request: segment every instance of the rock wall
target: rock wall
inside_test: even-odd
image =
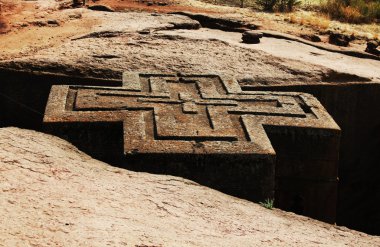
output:
[[[380,211],[377,206],[380,202],[379,168],[378,163],[380,159],[378,150],[380,137],[379,131],[380,123],[380,105],[378,96],[380,92],[380,83],[336,83],[316,85],[270,86],[265,87],[245,86],[243,90],[263,90],[296,91],[309,93],[317,97],[338,124],[342,130],[340,154],[338,195],[337,206],[337,223],[374,234],[380,234]],[[31,129],[42,129],[41,123],[51,85],[59,84],[109,85],[114,86],[121,85],[121,80],[108,80],[73,78],[65,76],[41,75],[2,70],[1,74],[0,93],[1,91],[0,103],[2,107],[0,117],[0,126],[18,126]],[[102,153],[95,150],[83,150],[89,153]],[[332,189],[325,187],[327,191]]]
[[[337,210],[337,223],[374,234],[380,234],[380,211],[378,207],[380,200],[380,165],[380,154],[379,150],[380,144],[380,100],[378,96],[380,93],[380,83],[353,83],[351,84],[342,84],[299,86],[291,86],[261,87],[247,86],[245,90],[264,90],[297,91],[310,93],[317,97],[341,128],[342,130],[340,154],[339,173],[338,201]]]

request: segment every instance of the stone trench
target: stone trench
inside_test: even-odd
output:
[[[379,188],[380,169],[379,165],[380,129],[380,97],[380,83],[372,81],[360,80],[360,76],[350,80],[342,80],[331,75],[328,83],[321,82],[313,83],[299,83],[255,84],[248,80],[237,78],[243,93],[262,92],[297,92],[310,94],[317,98],[341,129],[340,140],[323,135],[325,139],[318,139],[322,144],[323,148],[317,151],[321,160],[337,159],[331,157],[339,153],[338,174],[339,182],[321,186],[313,185],[320,188],[310,191],[315,196],[306,199],[301,195],[286,195],[286,191],[281,193],[282,189],[296,190],[312,181],[295,182],[288,178],[276,178],[275,193],[275,201],[280,208],[316,218],[373,234],[380,234]],[[222,182],[218,179],[211,185],[205,181],[196,169],[204,169],[211,173],[214,168],[207,170],[207,159],[198,157],[179,156],[175,158],[189,161],[188,167],[202,159],[205,167],[196,166],[186,171],[179,171],[166,166],[173,157],[171,155],[149,158],[137,156],[133,162],[126,161],[123,150],[122,123],[106,124],[87,124],[70,125],[63,123],[53,128],[43,123],[47,102],[53,85],[92,86],[104,86],[118,88],[123,86],[122,74],[114,71],[109,76],[83,75],[66,71],[62,73],[51,72],[45,68],[38,72],[1,65],[0,74],[0,127],[14,126],[56,134],[67,139],[89,154],[113,165],[139,171],[145,171],[183,176],[234,195],[257,201],[265,199],[271,193],[266,193],[257,198],[251,198],[252,191],[242,191],[245,187],[251,185],[249,181],[233,190],[214,186]],[[277,155],[276,168],[281,164],[286,165],[303,160],[299,156],[307,156],[317,143],[312,138],[304,143],[299,143],[298,136],[304,135],[301,130],[299,133],[288,130],[283,132],[269,128],[265,129]],[[325,210],[314,214],[305,212],[303,207],[309,207],[320,195],[326,200],[317,205]],[[161,164],[161,168],[144,166],[145,162]],[[227,159],[223,156],[215,158],[220,160]],[[254,182],[260,181],[259,175]],[[232,31],[224,26],[224,30]],[[263,175],[271,171],[263,171]]]

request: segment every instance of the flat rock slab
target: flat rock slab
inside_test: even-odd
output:
[[[56,86],[52,87],[45,113],[44,121],[49,131],[71,141],[92,155],[107,159],[120,157],[118,163],[135,170],[177,175],[189,178],[227,193],[255,201],[274,197],[275,179],[281,187],[276,195],[279,204],[291,210],[328,221],[334,221],[338,154],[340,129],[318,101],[311,95],[299,93],[255,92],[244,92],[234,78],[216,75],[178,74],[142,74],[124,72],[123,87]]]

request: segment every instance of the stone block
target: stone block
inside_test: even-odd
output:
[[[117,164],[130,169],[181,176],[230,194],[257,202],[274,196],[274,187],[276,179],[297,182],[301,180],[312,181],[336,181],[340,129],[318,101],[313,96],[302,93],[260,92],[243,92],[236,79],[217,75],[167,74],[150,74],[124,73],[122,87],[60,86],[53,86],[49,98],[45,113],[44,122],[49,131],[72,142],[92,155],[105,159],[119,157]],[[322,192],[314,204],[307,201],[310,197],[307,191],[299,196],[305,198],[305,207],[319,206],[318,201],[326,202]],[[280,195],[279,208],[282,201],[287,201],[285,192],[284,196]],[[327,207],[332,208],[336,206],[334,202]],[[308,208],[304,212],[315,212]]]
[[[247,31],[242,34],[242,39],[243,43],[253,44],[257,44],[260,43],[260,39],[263,37],[263,33],[256,31]]]

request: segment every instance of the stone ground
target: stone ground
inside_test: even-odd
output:
[[[158,32],[163,34],[178,35],[182,37],[193,39],[203,39],[208,40],[213,39],[226,42],[231,45],[255,51],[262,51],[275,57],[285,60],[289,60],[289,59],[303,62],[307,64],[314,64],[316,69],[319,66],[323,66],[341,73],[353,74],[379,81],[380,77],[379,61],[348,56],[343,54],[326,51],[320,49],[306,44],[302,44],[296,41],[277,39],[265,37],[261,39],[261,44],[245,44],[241,42],[241,34],[236,32],[225,32],[213,29],[203,28],[199,30],[176,30],[164,31]],[[336,81],[340,81],[338,77]]]
[[[120,73],[125,70],[131,70],[165,72],[194,72],[201,73],[214,72],[238,75],[242,78],[247,79],[259,84],[297,83],[314,83],[368,80],[380,81],[380,61],[369,59],[362,59],[326,51],[296,42],[281,39],[265,38],[257,45],[248,45],[240,43],[240,33],[226,32],[202,28],[197,30],[184,30],[184,28],[196,28],[197,22],[185,16],[164,14],[152,14],[144,12],[109,13],[80,9],[72,9],[58,10],[54,0],[32,2],[13,17],[13,30],[0,37],[4,45],[0,53],[0,67],[28,70],[55,72],[67,74],[75,73],[84,76],[120,78]],[[49,20],[56,20],[58,25],[47,24]],[[143,30],[151,30],[150,34],[138,34]],[[30,5],[32,3],[38,7],[37,13]]]
[[[354,246],[380,246],[380,238],[371,236],[342,227],[338,227],[276,209],[270,210],[253,203],[226,195],[181,178],[132,172],[123,169],[115,168],[94,159],[77,150],[74,146],[56,137],[32,131],[15,128],[1,128],[0,133],[0,188],[1,192],[0,207],[1,222],[0,227],[0,246],[174,246]]]

